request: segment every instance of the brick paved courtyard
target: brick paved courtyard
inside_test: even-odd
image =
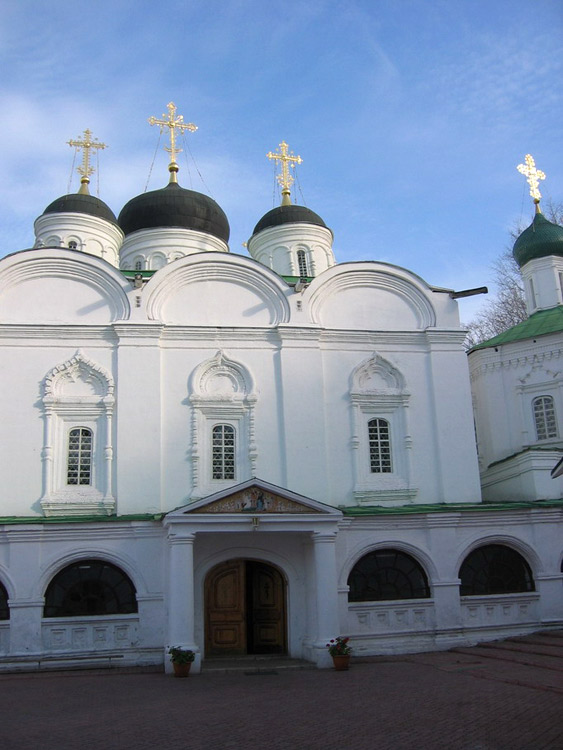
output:
[[[554,669],[540,669],[491,660],[484,662],[469,654],[437,653],[357,664],[348,672],[308,670],[280,670],[273,674],[200,674],[181,681],[160,673],[45,673],[0,676],[0,746],[1,750],[150,749],[299,750],[303,749],[390,750],[454,749],[465,750],[563,749],[563,673]]]

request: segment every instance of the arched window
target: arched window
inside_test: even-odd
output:
[[[538,441],[557,437],[557,429],[555,409],[553,397],[546,395],[537,397],[533,401],[534,418],[537,438]]]
[[[370,469],[372,473],[388,473],[392,472],[390,432],[389,422],[386,419],[376,418],[368,422],[369,455],[370,463]]]
[[[69,431],[68,457],[67,468],[67,485],[90,485],[92,480],[92,458],[93,436],[92,430],[82,427],[74,428]]]
[[[307,277],[310,275],[307,260],[306,254],[304,250],[301,249],[297,251],[298,272],[300,277]]]
[[[486,545],[472,551],[464,561],[460,569],[459,576],[461,580],[461,596],[472,596],[504,594],[534,591],[534,584],[531,571],[526,561],[518,552],[504,545]]]
[[[231,425],[225,424],[221,424],[213,426],[212,435],[212,476],[214,480],[235,479],[235,430]]]
[[[77,249],[78,245],[77,241],[73,240],[72,240],[68,242],[68,248],[71,249]]]
[[[383,549],[371,552],[360,559],[353,568],[348,579],[350,602],[429,598],[430,591],[426,575],[422,567],[412,556],[395,549]]]
[[[136,259],[134,265],[134,270],[139,271],[143,270],[143,263],[142,259]]]
[[[8,620],[10,616],[9,608],[8,603],[8,594],[6,589],[0,581],[0,620]]]
[[[137,613],[136,591],[129,577],[121,570],[113,564],[99,560],[83,560],[70,565],[57,574],[50,583],[46,591],[44,613],[44,617],[98,616]]]

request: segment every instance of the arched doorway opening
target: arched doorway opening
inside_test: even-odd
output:
[[[286,604],[286,586],[284,578],[278,569],[262,561],[239,559],[233,559],[217,565],[207,574],[205,582],[205,656],[222,656],[254,654],[285,654],[287,649]]]

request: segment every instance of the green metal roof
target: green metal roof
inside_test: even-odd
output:
[[[563,306],[556,307],[534,313],[526,320],[496,336],[473,347],[470,352],[480,349],[495,347],[520,340],[536,338],[540,336],[563,331]]]
[[[24,516],[14,516],[0,517],[0,525],[29,524],[46,524],[91,523],[123,522],[146,521],[161,521],[166,513],[156,513],[154,514],[135,514],[116,516],[103,516],[99,515],[83,516],[53,516],[49,517],[37,516],[28,517]]]
[[[344,516],[370,516],[416,514],[437,513],[489,512],[508,511],[534,509],[563,508],[563,499],[559,500],[542,500],[525,502],[473,503],[428,504],[412,505],[393,507],[339,507]]]

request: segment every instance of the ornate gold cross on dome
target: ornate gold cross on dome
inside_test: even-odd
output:
[[[171,179],[178,170],[175,156],[183,150],[176,146],[176,129],[181,133],[186,130],[193,132],[198,129],[196,125],[192,123],[184,123],[182,115],[176,116],[176,105],[171,101],[167,106],[168,111],[168,115],[163,114],[161,121],[152,115],[148,120],[150,125],[159,125],[162,134],[163,128],[168,127],[170,139],[170,146],[165,148],[171,155],[169,169],[171,173]]]
[[[279,145],[279,151],[267,153],[267,158],[281,163],[281,173],[276,176],[282,189],[282,205],[291,205],[290,194],[291,185],[294,181],[293,177],[290,173],[290,168],[295,169],[295,164],[301,164],[303,160],[300,156],[295,156],[292,152],[288,152],[288,144],[283,140]]]
[[[518,171],[527,177],[527,181],[530,187],[530,196],[533,198],[536,205],[536,211],[540,211],[538,205],[541,198],[541,194],[539,190],[539,180],[544,180],[546,176],[544,172],[536,169],[534,158],[529,153],[525,157],[525,164],[519,164],[517,167]]]
[[[82,149],[82,165],[77,168],[77,172],[82,175],[81,180],[81,186],[78,193],[89,194],[88,185],[90,181],[89,177],[96,170],[90,164],[90,149],[103,149],[107,147],[106,144],[99,142],[96,138],[92,138],[92,133],[89,129],[85,129],[83,135],[83,139],[70,140],[66,143],[76,149]]]

